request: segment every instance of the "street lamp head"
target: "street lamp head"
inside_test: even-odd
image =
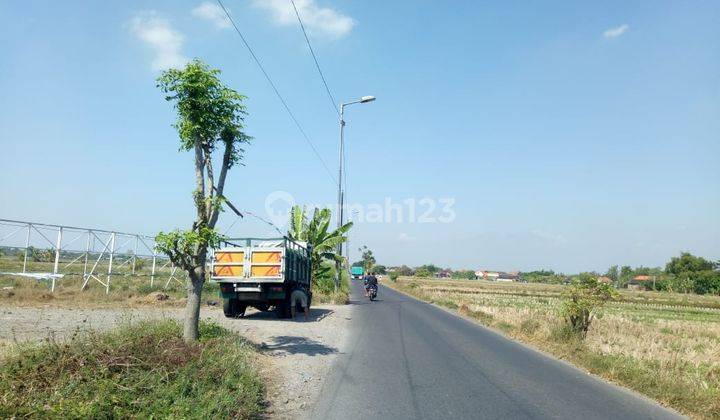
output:
[[[363,96],[360,101],[361,103],[365,103],[374,101],[377,99],[373,96]]]

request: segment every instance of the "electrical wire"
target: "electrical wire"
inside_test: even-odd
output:
[[[339,108],[334,97],[331,92],[324,75],[319,64],[317,57],[311,44],[305,28],[295,3],[294,0],[290,0],[292,4],[294,10],[309,49],[316,66],[316,68],[321,78],[325,88],[334,110],[340,117]]]
[[[308,136],[291,110],[286,101],[281,94],[247,41],[221,0],[216,0],[219,6],[222,8],[228,19],[241,39],[246,48],[272,88],[276,95],[306,141],[322,164],[328,174],[336,185],[337,181],[333,175],[329,168]]]

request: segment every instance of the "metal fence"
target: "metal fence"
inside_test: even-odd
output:
[[[16,258],[14,266],[7,258],[0,267],[0,275],[22,276],[50,281],[51,291],[55,290],[56,282],[67,275],[82,275],[81,289],[87,289],[91,283],[96,282],[105,287],[106,293],[109,293],[113,275],[133,276],[138,278],[148,276],[150,286],[154,285],[157,277],[168,274],[164,288],[168,287],[172,281],[183,284],[178,277],[182,275],[166,256],[157,252],[154,238],[146,235],[68,226],[0,219],[0,249],[4,254],[13,253]],[[146,263],[150,264],[149,270],[144,267]]]

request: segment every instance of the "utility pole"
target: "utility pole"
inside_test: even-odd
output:
[[[344,218],[344,193],[343,189],[344,153],[344,128],[345,124],[344,117],[344,108],[347,106],[358,103],[365,103],[374,101],[376,98],[373,96],[364,96],[359,100],[353,101],[346,103],[342,103],[340,107],[340,137],[339,160],[338,183],[338,219],[337,227],[339,228],[343,226]],[[335,291],[337,292],[339,286],[342,266],[340,262],[337,261],[336,268],[337,273],[335,281]],[[337,244],[337,254],[342,258],[342,244]]]

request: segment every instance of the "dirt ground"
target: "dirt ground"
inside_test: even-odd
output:
[[[268,379],[268,415],[272,418],[306,417],[310,412],[321,388],[323,380],[337,354],[346,351],[346,328],[351,318],[352,305],[321,305],[312,308],[309,322],[302,321],[302,316],[298,316],[296,321],[278,320],[274,314],[249,310],[244,318],[234,319],[225,318],[220,308],[207,306],[202,308],[201,318],[214,320],[226,327],[237,332],[257,345],[261,350],[264,365],[261,370]],[[0,350],[16,342],[52,338],[61,340],[88,329],[109,329],[121,322],[168,317],[178,319],[182,318],[182,308],[167,308],[75,309],[52,307],[0,307]]]

